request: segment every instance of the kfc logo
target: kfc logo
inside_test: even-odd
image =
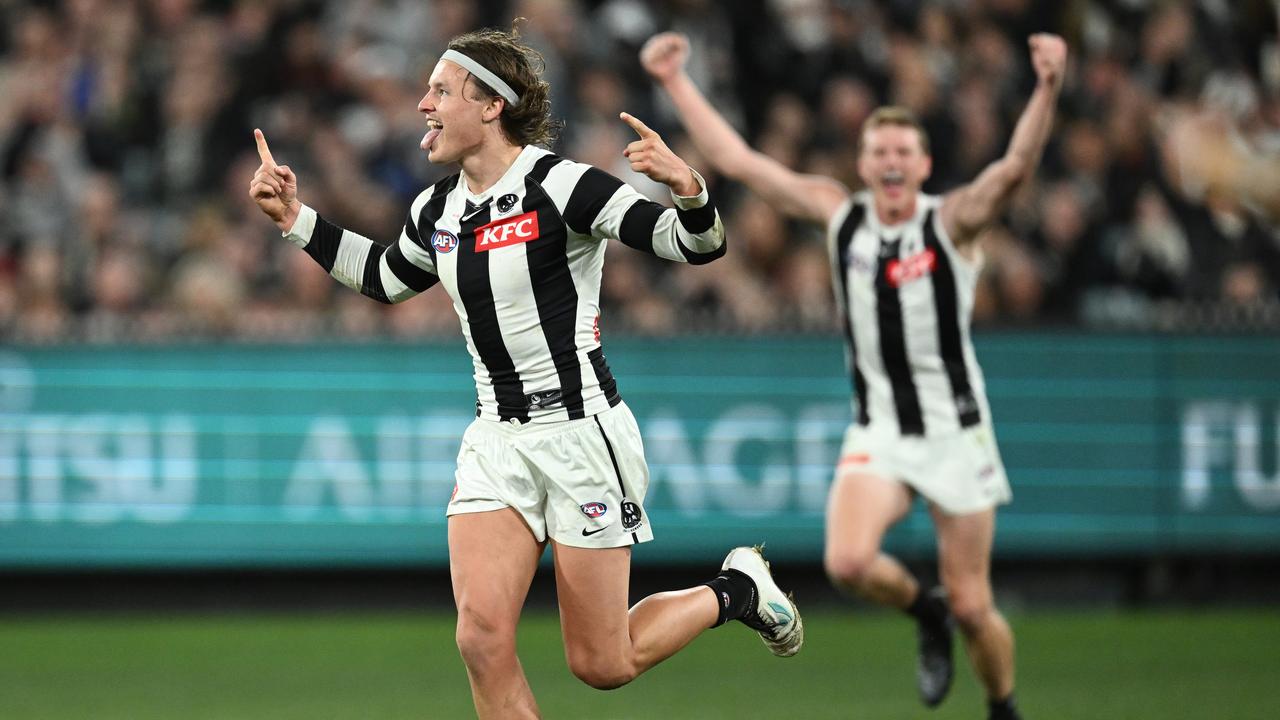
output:
[[[931,273],[936,266],[936,253],[930,248],[901,260],[893,260],[888,263],[885,270],[888,283],[893,287],[898,287]]]
[[[539,235],[538,217],[536,211],[531,211],[515,217],[494,222],[480,227],[475,230],[476,245],[476,252],[484,252],[494,249],[527,242],[536,239]]]

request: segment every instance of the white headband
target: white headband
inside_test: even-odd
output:
[[[510,86],[495,74],[469,57],[457,51],[449,49],[442,54],[441,59],[450,61],[464,68],[494,90],[510,104],[514,106],[519,104],[520,98]]]

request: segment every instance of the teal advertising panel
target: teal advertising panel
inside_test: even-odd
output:
[[[470,359],[459,341],[439,344],[261,346],[231,345],[11,348],[0,351],[0,566],[8,568],[278,566],[428,566],[446,561],[444,507],[451,493],[457,444],[475,409]],[[1004,557],[1055,557],[1280,551],[1280,339],[1268,338],[1119,336],[1027,333],[978,337],[998,438],[1016,497],[999,515],[997,553]],[[647,504],[657,541],[636,550],[637,563],[715,560],[731,545],[765,541],[776,558],[820,558],[824,501],[842,434],[851,416],[848,383],[838,338],[614,340],[606,348],[621,391],[639,420],[653,474]],[[930,519],[919,507],[887,539],[891,549],[913,558],[933,553]]]

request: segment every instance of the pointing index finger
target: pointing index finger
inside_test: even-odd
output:
[[[269,168],[274,168],[276,165],[268,146],[264,135],[261,130],[255,128],[254,132],[258,153],[263,164]]]
[[[647,126],[642,121],[626,112],[622,112],[619,117],[629,125],[632,129],[636,131],[641,138],[648,138],[657,136],[657,133]]]

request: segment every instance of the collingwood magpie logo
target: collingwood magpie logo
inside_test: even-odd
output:
[[[516,195],[508,193],[498,198],[497,203],[497,208],[500,213],[506,213],[514,207],[518,199]]]
[[[642,522],[642,513],[638,505],[630,501],[624,501],[621,506],[622,510],[622,521],[623,525],[626,530],[631,530],[637,527]]]

